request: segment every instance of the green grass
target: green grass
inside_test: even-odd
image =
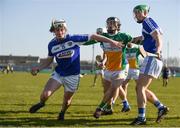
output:
[[[10,126],[14,126],[27,127],[31,126],[52,127],[99,127],[130,127],[129,123],[137,116],[137,110],[135,89],[135,83],[131,80],[128,90],[128,98],[131,105],[132,110],[128,113],[121,113],[120,111],[122,107],[120,99],[117,100],[114,109],[114,114],[109,116],[103,116],[98,119],[94,119],[92,116],[103,95],[102,90],[102,86],[99,79],[96,87],[91,87],[93,79],[93,75],[84,76],[81,80],[79,89],[75,95],[73,99],[72,106],[68,110],[65,116],[66,120],[62,122],[56,120],[58,114],[62,103],[63,87],[58,90],[47,102],[45,107],[33,115],[27,112],[30,106],[39,101],[39,96],[44,86],[50,75],[51,74],[39,74],[36,78],[27,73],[15,73],[13,74],[0,74],[0,127]],[[170,108],[170,112],[160,124],[154,123],[157,115],[157,110],[152,104],[148,103],[147,106],[147,127],[173,127],[180,126],[180,78],[176,78],[174,79],[170,79],[169,83],[168,88],[162,87],[162,80],[156,80],[152,83],[151,88],[157,95],[162,102],[166,104]]]

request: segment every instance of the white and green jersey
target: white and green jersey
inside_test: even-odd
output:
[[[106,66],[105,64],[106,70],[112,71],[116,71],[125,69],[126,65],[126,57],[125,59],[126,48],[127,43],[131,41],[132,39],[132,38],[129,34],[118,32],[117,34],[113,34],[112,36],[112,34],[104,33],[102,35],[108,38],[118,41],[122,42],[125,46],[126,47],[121,48],[120,48],[113,46],[110,44],[103,42],[102,41],[101,46],[103,50],[107,57]]]
[[[126,57],[128,61],[129,65],[130,70],[131,69],[135,69],[139,68],[139,61],[138,57],[140,54],[140,52],[139,47],[134,47],[132,48],[127,48],[126,51]]]
[[[100,62],[96,60],[95,63],[95,70],[103,70],[103,67],[99,66],[99,64],[103,62],[103,60]]]
[[[100,43],[101,47],[106,55],[107,57],[106,66],[105,64],[106,70],[115,71],[121,70],[125,69],[127,63],[126,62],[126,45],[132,40],[132,36],[128,35],[130,34],[124,33],[119,32],[115,34],[103,33],[102,34],[102,35],[113,40],[122,42],[124,45],[124,47],[123,48],[119,48],[115,46],[112,46],[111,44],[104,42],[102,42]],[[82,45],[89,45],[97,43],[97,41],[91,40],[92,41],[88,41],[84,44]]]

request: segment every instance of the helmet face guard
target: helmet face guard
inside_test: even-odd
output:
[[[120,20],[116,17],[109,17],[106,21],[106,25],[108,33],[113,33],[117,31],[120,31],[120,25],[121,27]]]
[[[65,27],[63,28],[67,29],[67,26],[65,20],[52,20],[51,26],[49,31],[52,32],[54,32],[54,30],[60,28]]]

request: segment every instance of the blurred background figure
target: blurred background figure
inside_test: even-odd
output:
[[[168,81],[169,81],[170,73],[170,68],[166,65],[168,64],[165,64],[162,71],[163,85],[163,87],[167,87]]]
[[[175,78],[176,76],[176,71],[174,69],[172,72],[172,78]]]
[[[14,70],[12,65],[8,64],[6,66],[2,66],[1,69],[2,73],[5,74],[9,74],[10,71],[12,74]]]
[[[103,78],[103,69],[105,68],[104,64],[105,66],[105,59],[102,58],[101,55],[97,55],[96,57],[95,66],[96,70],[95,68],[95,74],[93,84],[92,86],[94,87],[96,85],[96,81],[99,75],[101,78],[101,82]]]

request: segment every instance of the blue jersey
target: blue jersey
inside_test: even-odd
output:
[[[144,39],[143,44],[143,48],[144,46],[145,51],[152,53],[156,53],[157,49],[156,44],[156,42],[151,35],[154,31],[156,31],[161,34],[162,34],[161,30],[160,28],[152,18],[148,17],[146,18],[145,18],[142,24],[143,26],[142,30],[142,34]]]
[[[81,45],[85,43],[85,42],[89,40],[89,35],[86,34],[82,35],[71,35],[67,34],[65,38],[66,39],[61,40],[57,40],[57,38],[52,39],[49,44],[48,47],[48,56],[55,57],[57,64],[55,71],[61,76],[77,75],[80,74],[80,49],[79,45]]]

